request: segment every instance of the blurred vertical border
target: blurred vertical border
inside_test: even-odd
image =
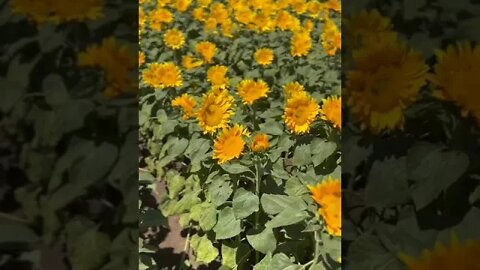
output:
[[[0,269],[80,269],[84,270],[103,269],[137,269],[138,251],[138,193],[137,189],[138,135],[137,81],[138,51],[138,2],[131,0],[86,0],[82,1],[30,0],[1,0],[0,5],[0,230]]]
[[[389,0],[385,1],[347,0],[342,2],[342,27],[343,110],[342,149],[343,155],[342,174],[343,194],[342,207],[343,217],[342,248],[344,269],[480,269],[480,261],[472,255],[480,250],[480,138],[480,46],[479,42],[480,2],[473,0],[450,1],[440,0]]]

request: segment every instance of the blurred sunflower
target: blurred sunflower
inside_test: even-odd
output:
[[[444,100],[448,100],[453,102],[462,109],[462,115],[466,116],[470,115],[476,118],[477,121],[480,122],[480,92],[476,90],[480,88],[480,45],[474,47],[468,42],[464,42],[451,45],[444,51],[436,51],[437,61],[434,67],[434,73],[428,78],[436,87],[435,96]]]
[[[266,134],[260,133],[255,135],[251,144],[251,148],[253,152],[260,152],[265,151],[269,148],[269,144],[268,135]]]
[[[200,22],[204,22],[207,18],[207,15],[204,8],[200,7],[196,7],[198,8],[193,9],[192,14],[193,18]]]
[[[183,111],[183,119],[187,120],[195,116],[195,114],[194,110],[196,105],[196,101],[195,100],[191,95],[187,94],[184,94],[172,100],[171,105],[174,107],[181,107]]]
[[[319,106],[315,100],[305,92],[294,94],[289,100],[288,98],[284,111],[283,118],[287,126],[290,131],[296,134],[302,134],[307,132],[310,130],[310,126],[319,112]]]
[[[162,25],[171,23],[173,20],[173,15],[168,9],[162,8],[158,8],[149,13],[150,25],[150,26],[153,30],[160,31],[162,27]]]
[[[306,56],[310,50],[312,46],[312,43],[311,38],[309,32],[305,31],[300,31],[295,33],[294,33],[291,39],[291,49],[290,51],[292,56],[297,57],[299,57]]]
[[[182,13],[184,12],[188,9],[192,2],[192,0],[176,0],[175,5],[176,10]]]
[[[335,128],[341,129],[341,97],[335,96],[331,96],[327,98],[322,100],[322,106],[320,110],[321,118],[326,121],[330,122]]]
[[[224,88],[228,87],[229,81],[228,77],[226,75],[229,69],[225,66],[220,65],[216,65],[211,67],[210,67],[207,72],[207,79],[212,85],[212,87],[217,87]]]
[[[217,159],[219,164],[221,164],[233,159],[239,158],[242,153],[244,149],[245,143],[242,136],[249,136],[249,133],[247,129],[241,125],[237,124],[231,127],[224,128],[217,137],[214,143],[213,159]]]
[[[138,65],[140,66],[144,64],[145,62],[145,54],[143,52],[139,52],[138,59]]]
[[[322,45],[324,50],[327,54],[331,56],[336,54],[337,51],[341,49],[341,33],[338,29],[338,28],[333,21],[329,20],[328,19],[325,23],[325,28],[322,34],[321,33]]]
[[[137,61],[128,46],[122,46],[118,44],[116,39],[112,37],[103,39],[102,44],[94,44],[88,47],[85,51],[78,54],[77,61],[78,66],[83,67],[91,67],[98,68],[104,72],[108,84],[105,93],[108,97],[115,97],[123,93],[136,91],[136,83],[130,74],[137,66]]]
[[[298,82],[297,83],[296,81],[287,83],[283,86],[284,92],[286,97],[289,98],[293,95],[297,93],[301,93],[305,92],[305,89],[303,85]]]
[[[167,62],[165,63],[153,63],[148,66],[142,73],[142,77],[146,84],[154,88],[159,88],[161,89],[169,87],[178,87],[182,85],[182,77],[180,69],[172,62]]]
[[[267,48],[260,48],[255,52],[254,56],[257,63],[263,66],[267,66],[271,64],[274,58],[274,54],[272,50]]]
[[[327,232],[334,236],[341,236],[341,183],[339,179],[334,179],[331,176],[314,186],[306,185],[312,194],[312,198],[320,207],[318,211],[320,216],[323,218],[327,226]]]
[[[203,97],[202,104],[197,114],[197,118],[200,126],[204,134],[208,133],[213,134],[217,129],[226,128],[228,123],[233,114],[234,114],[233,109],[234,98],[228,94],[226,90],[218,88],[214,88],[207,93]]]
[[[177,29],[170,29],[165,32],[163,39],[168,48],[175,49],[173,50],[179,49],[183,46],[185,42],[185,38],[182,32]]]
[[[103,0],[95,0],[75,1],[71,2],[65,1],[45,0],[41,1],[29,0],[11,0],[10,4],[13,12],[23,15],[39,24],[46,23],[52,23],[59,24],[65,22],[70,22],[74,21],[81,22],[91,20],[95,20],[103,16]]]
[[[348,45],[353,48],[359,48],[363,43],[363,39],[370,36],[375,35],[381,35],[387,32],[391,32],[392,28],[393,27],[389,18],[381,15],[377,10],[373,10],[367,11],[364,10],[346,19],[342,23],[345,30],[344,36],[345,35]]]
[[[239,81],[241,82],[237,85],[237,90],[239,95],[241,98],[244,104],[251,105],[255,101],[263,97],[267,97],[267,93],[269,92],[269,88],[266,82],[260,79],[256,80],[246,79],[246,80]]]
[[[354,52],[353,56],[355,67],[352,71],[347,72],[345,92],[347,99],[347,103],[350,108],[355,119],[360,122],[362,129],[369,128],[371,132],[378,133],[387,129],[403,128],[404,120],[403,110],[416,100],[419,91],[426,83],[426,74],[428,67],[425,63],[421,54],[410,49],[395,36],[387,35],[379,35],[375,42],[369,42],[367,46]]]
[[[205,41],[201,41],[203,42],[199,42],[196,46],[196,51],[202,56],[206,63],[210,63],[212,60],[215,54],[217,49],[215,44],[211,42]]]
[[[191,55],[186,55],[182,57],[182,64],[184,68],[188,71],[201,66],[203,63],[204,62],[197,58],[196,58]]]
[[[478,254],[480,254],[480,241],[470,240],[460,243],[456,235],[452,233],[450,246],[446,246],[438,241],[433,250],[425,250],[417,257],[412,257],[402,253],[400,255],[401,260],[405,263],[407,270],[419,270],[442,269],[469,270],[480,269],[480,263],[477,258]]]

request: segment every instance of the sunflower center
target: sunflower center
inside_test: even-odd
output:
[[[205,120],[208,126],[216,126],[220,124],[223,118],[223,113],[221,109],[218,105],[212,104],[213,105],[209,105],[206,110],[206,120]]]
[[[240,136],[233,136],[228,138],[227,138],[224,143],[224,150],[223,148],[224,155],[232,157],[235,156],[239,155],[242,151],[244,146],[244,142]]]
[[[298,125],[302,125],[306,123],[308,119],[308,111],[303,107],[299,107],[301,108],[297,108],[294,113],[295,121]]]
[[[168,71],[164,73],[163,77],[165,81],[169,83],[177,81],[176,80],[176,73],[172,71]]]

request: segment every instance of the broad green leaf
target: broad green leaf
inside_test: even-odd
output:
[[[38,236],[32,229],[25,225],[11,222],[2,221],[0,224],[0,247],[4,247],[7,251],[9,247],[15,244],[23,244],[27,245],[27,247],[35,243],[39,238]]]
[[[267,222],[265,226],[272,228],[273,228],[295,224],[304,220],[309,216],[307,212],[303,210],[299,211],[298,209],[292,208],[286,208],[273,218],[269,221]]]
[[[293,166],[302,166],[307,165],[312,163],[312,159],[310,146],[305,144],[296,147],[294,153],[292,162],[293,161]]]
[[[261,198],[261,202],[263,210],[268,214],[276,214],[282,211],[287,208],[291,208],[298,209],[299,211],[307,209],[307,204],[300,197],[283,195],[275,194],[263,194]]]
[[[281,270],[289,269],[287,270],[301,269],[301,266],[299,265],[294,264],[286,254],[282,253],[277,253],[272,257],[271,266],[270,264],[271,269],[283,269]]]
[[[407,179],[406,162],[406,158],[404,157],[397,159],[389,159],[382,161],[375,161],[368,175],[368,181],[365,190],[365,201],[368,206],[379,207],[388,207],[405,202],[409,199]]]
[[[169,198],[173,199],[174,198],[182,191],[185,185],[185,178],[182,176],[178,174],[176,174],[171,177],[168,177],[167,180],[168,194]]]
[[[411,192],[416,209],[422,209],[439,196],[441,192],[445,190],[461,177],[469,166],[469,158],[465,153],[456,151],[448,151],[437,145],[424,143],[420,143],[411,148],[407,156],[407,176],[409,180],[414,182]]]
[[[285,187],[285,191],[288,195],[293,196],[301,196],[301,195],[309,193],[309,191],[305,184],[301,182],[299,178],[296,176],[294,176],[289,178],[286,182]]]
[[[50,105],[54,107],[59,106],[67,102],[71,98],[66,88],[63,78],[59,74],[55,73],[51,73],[45,77],[42,83],[42,87],[45,94],[45,101]]]
[[[227,207],[221,210],[219,214],[217,223],[213,229],[216,234],[216,239],[219,240],[231,238],[237,235],[241,232],[241,221],[236,219],[234,213],[233,208]]]
[[[328,157],[335,153],[337,147],[336,143],[327,141],[317,138],[315,138],[310,145],[311,149],[312,157],[312,159],[314,166],[317,166],[324,162]]]
[[[267,134],[274,135],[281,135],[284,133],[283,126],[281,123],[275,120],[271,119],[269,119],[264,123],[259,125],[261,131]]]
[[[190,240],[191,247],[194,252],[197,263],[198,262],[207,264],[213,261],[217,258],[219,254],[218,249],[213,246],[212,242],[208,239],[206,235],[205,235],[201,237],[195,234],[191,238],[191,242]]]
[[[163,214],[159,210],[149,208],[151,209],[146,210],[146,212],[141,214],[140,221],[140,225],[143,226],[150,227],[165,226],[168,224],[167,220]]]
[[[272,259],[272,255],[270,252],[266,254],[266,255],[260,262],[255,265],[254,264],[253,270],[274,270],[270,267]]]
[[[229,181],[228,183],[228,176],[222,176],[218,177],[215,177],[212,181],[212,183],[208,185],[208,187],[207,198],[217,206],[221,205],[226,202],[232,193],[234,191],[233,190]]]
[[[240,174],[244,172],[247,172],[252,171],[246,166],[242,165],[238,163],[233,163],[229,164],[222,164],[221,167],[227,172],[233,174]]]
[[[203,202],[203,203],[193,206],[191,210],[191,219],[196,221],[199,222],[199,226],[203,229],[201,230],[207,231],[211,230],[215,225],[217,221],[217,211],[215,206],[208,202]]]
[[[231,247],[225,244],[222,244],[221,250],[222,262],[222,266],[225,266],[231,269],[235,268],[237,266],[236,257],[237,248],[235,247]]]
[[[233,199],[233,210],[236,218],[241,219],[245,218],[249,216],[253,213],[259,211],[259,200],[258,196],[251,192],[246,190],[243,188],[239,188],[235,193]]]
[[[257,234],[249,235],[247,235],[247,240],[250,245],[256,250],[260,252],[265,254],[269,252],[273,252],[275,249],[277,244],[277,240],[276,239],[273,231],[272,228],[266,227],[263,231]]]
[[[71,265],[72,265],[72,269],[89,270],[99,269],[100,267],[108,257],[111,241],[108,235],[98,231],[95,227],[91,227],[82,232],[75,235],[73,231],[67,232],[67,250]]]

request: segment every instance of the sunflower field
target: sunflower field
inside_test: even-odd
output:
[[[140,269],[251,269],[340,269],[341,235],[340,132],[341,128],[340,67],[341,61],[340,2],[336,0],[323,1],[311,0],[142,0],[140,4],[139,17],[140,33],[139,76],[140,174]],[[163,261],[176,257],[163,256],[158,237],[178,226],[184,235],[182,257],[172,266],[161,266]]]

